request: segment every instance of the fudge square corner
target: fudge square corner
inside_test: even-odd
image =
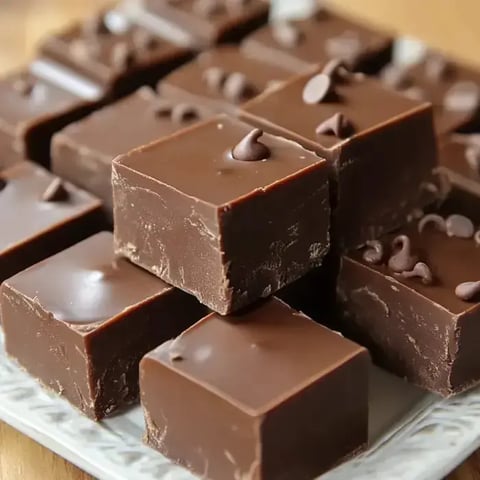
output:
[[[434,132],[432,107],[429,103],[416,101],[388,90],[375,79],[349,72],[341,61],[333,59],[325,65],[260,95],[242,107],[241,118],[269,132],[286,137],[317,153],[331,163],[334,207],[334,226],[340,246],[346,250],[360,245],[402,225],[413,211],[432,201],[432,195],[426,191],[432,186],[432,172],[437,162],[437,152]]]
[[[329,167],[326,161],[292,141],[271,135],[233,118],[219,116],[114,159],[112,174],[116,252],[175,286],[196,296],[201,302],[220,314],[226,314],[248,305],[260,298],[266,297],[320,265],[329,248],[330,207],[329,202]]]

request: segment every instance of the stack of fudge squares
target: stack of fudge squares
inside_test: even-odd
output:
[[[480,333],[480,73],[432,51],[411,67],[392,63],[392,38],[321,7],[307,19],[267,22],[270,6],[265,0],[146,0],[126,8],[104,10],[45,39],[29,66],[0,78],[0,317],[7,354],[39,382],[96,421],[141,400],[146,420],[145,442],[175,462],[208,479],[309,480],[364,449],[368,442],[368,377],[371,361],[419,386],[448,397],[480,382],[480,362],[476,348]]]

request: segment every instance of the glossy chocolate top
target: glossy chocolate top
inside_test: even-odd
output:
[[[265,61],[283,65],[297,73],[309,66],[323,64],[328,60],[334,58],[340,58],[352,68],[356,68],[360,61],[366,57],[377,54],[388,47],[391,43],[391,38],[387,36],[346,19],[323,8],[314,15],[307,19],[287,21],[279,20],[252,33],[242,44],[242,49],[253,56],[260,57]]]
[[[80,150],[84,148],[99,155],[109,164],[114,157],[139,146],[148,144],[161,137],[171,134],[204,118],[208,115],[206,110],[184,102],[178,102],[162,99],[150,87],[143,87],[133,94],[121,100],[94,113],[78,122],[69,125],[56,136],[64,142],[76,147]],[[112,128],[113,124],[116,133],[112,136]]]
[[[158,87],[161,94],[172,98],[179,99],[183,97],[206,105],[220,112],[231,110],[231,106],[237,106],[261,93],[268,87],[272,87],[291,76],[291,72],[281,67],[272,66],[241,54],[237,48],[229,46],[224,46],[200,54],[196,60],[176,70],[161,81]]]
[[[83,99],[27,71],[20,71],[0,79],[0,131],[5,131],[13,136],[22,131],[22,126],[39,121],[65,113],[86,103]]]
[[[293,310],[280,300],[274,298],[241,315],[223,317],[214,313],[201,320],[174,340],[166,343],[150,353],[148,357],[189,378],[255,415],[259,415],[292,396],[316,380],[326,375],[359,354],[365,353],[364,349],[316,323],[304,315]]]
[[[327,148],[336,146],[351,139],[368,133],[417,110],[430,108],[427,104],[410,99],[388,89],[375,79],[358,74],[345,73],[340,79],[335,74],[321,73],[328,71],[331,64],[329,64],[313,73],[305,74],[269,92],[263,94],[249,102],[242,109],[242,115],[256,124],[260,124],[290,138],[310,148],[320,145]]]
[[[325,161],[291,141],[267,134],[262,135],[251,126],[233,118],[222,115],[161,140],[119,157],[113,162],[135,171],[141,175],[168,185],[188,195],[215,205],[221,205],[257,191],[262,193],[292,175],[305,173],[323,163],[327,166]]]
[[[51,313],[55,319],[71,324],[83,325],[100,324],[121,314],[129,309],[133,309],[138,304],[154,296],[159,295],[173,288],[162,281],[123,259],[115,259],[113,252],[113,235],[108,232],[101,232],[52,257],[41,262],[14,276],[6,282],[11,287],[37,303],[46,311]]]
[[[174,58],[185,50],[153,34],[144,28],[130,25],[124,18],[123,22],[114,28],[108,20],[108,14],[98,14],[55,35],[48,37],[41,46],[41,53],[47,57],[53,59],[83,75],[95,81],[107,86],[117,78],[129,71],[134,70],[137,66]]]
[[[59,179],[40,167],[30,162],[20,162],[0,172],[0,226],[0,251],[5,251],[38,235],[100,207],[100,202],[94,197],[70,184],[59,181]]]
[[[458,297],[455,292],[458,286],[466,282],[480,282],[480,248],[474,235],[479,225],[458,213],[447,215],[440,212],[440,214],[428,215],[381,239],[381,248],[385,253],[374,262],[366,251],[372,251],[372,247],[366,247],[349,255],[354,259],[373,269],[386,275],[391,280],[393,290],[396,282],[400,282],[454,314],[460,314],[478,306],[480,300],[478,296],[471,302],[465,301]]]

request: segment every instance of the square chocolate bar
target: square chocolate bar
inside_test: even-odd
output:
[[[401,225],[414,209],[422,207],[426,197],[423,187],[431,178],[437,154],[432,118],[432,108],[428,103],[418,102],[386,89],[378,81],[360,74],[351,74],[340,61],[332,60],[320,71],[303,75],[270,92],[266,92],[246,104],[240,112],[245,120],[274,134],[288,138],[328,159],[332,167],[332,200],[334,208],[334,228],[340,248],[346,249],[358,246]]]
[[[221,42],[234,42],[239,40],[255,29],[266,23],[269,12],[269,0],[177,0],[173,2],[169,0],[141,0],[144,15],[152,16],[154,20],[148,23],[155,24],[155,17],[168,24],[172,24],[173,30],[166,28],[161,28],[162,34],[168,35],[171,30],[172,41],[177,41],[180,37],[182,42],[196,49],[208,47]]]
[[[175,45],[164,39],[118,15],[112,19],[112,12],[100,13],[47,38],[40,46],[40,53],[46,58],[99,85],[106,94],[123,95],[131,92],[145,84],[153,85],[162,76],[192,57],[191,49]]]
[[[412,98],[432,102],[434,111],[435,130],[439,136],[456,131],[480,126],[480,72],[472,68],[450,60],[438,53],[430,52],[417,64],[407,67],[393,64],[386,66],[381,75],[386,85],[399,91]]]
[[[429,214],[391,234],[372,242],[363,250],[343,256],[338,285],[339,301],[344,314],[339,324],[342,331],[368,348],[379,365],[417,385],[445,396],[460,392],[480,382],[480,359],[478,355],[478,343],[480,339],[480,233],[475,231],[480,221],[480,202],[477,198],[477,218],[472,220],[458,212],[446,214],[442,211]]]
[[[168,135],[210,115],[206,109],[190,104],[185,100],[177,102],[160,98],[150,87],[143,87],[134,94],[96,112],[76,123],[70,125],[54,136],[52,143],[52,171],[58,175],[93,193],[102,199],[107,216],[111,221],[113,215],[111,177],[111,165],[114,157]]]
[[[235,113],[240,105],[263,92],[270,87],[275,87],[284,80],[291,77],[292,73],[280,66],[270,65],[240,53],[236,47],[224,46],[200,54],[195,60],[178,69],[166,77],[159,83],[158,88],[162,96],[178,100],[185,100],[202,105],[221,113],[226,112]]]
[[[293,310],[274,297],[255,309],[237,316],[227,317],[211,314],[198,322],[174,340],[166,343],[144,357],[140,367],[141,398],[146,418],[146,443],[174,461],[211,480],[240,479],[281,479],[310,480],[335,464],[359,451],[366,445],[368,428],[368,376],[369,358],[366,350]]]
[[[205,314],[205,309],[193,298],[124,260],[115,258],[113,252],[113,239],[110,233],[102,232],[22,272],[6,281],[1,288],[1,308],[7,353],[45,386],[66,398],[83,413],[97,420],[138,399],[138,365],[142,356],[156,346],[178,334]]]
[[[116,252],[175,286],[193,294],[204,304],[224,315],[269,295],[320,265],[329,247],[329,229],[330,217],[328,177],[329,169],[327,162],[291,141],[266,134],[233,118],[220,116],[114,159],[112,177]]]
[[[322,65],[327,61],[334,58],[341,60],[353,70],[368,73],[376,73],[391,59],[392,37],[371,29],[333,13],[322,7],[315,14],[308,18],[299,20],[278,20],[254,32],[243,41],[241,48],[244,52],[265,62],[287,68],[295,74],[309,69],[314,65]]]
[[[101,204],[99,200],[87,193],[61,180],[35,164],[24,161],[16,163],[0,172],[0,282],[33,264],[72,245],[102,228]]]
[[[1,154],[0,165],[9,164],[13,157],[22,156],[48,166],[50,157],[50,141],[53,133],[90,112],[95,107],[95,101],[91,98],[86,98],[79,92],[70,91],[66,86],[60,86],[29,70],[23,70],[8,75],[0,79],[0,148]],[[35,61],[32,65],[32,70],[41,63]]]

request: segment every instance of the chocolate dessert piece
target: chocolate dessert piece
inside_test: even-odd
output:
[[[270,132],[290,139],[328,159],[332,167],[332,204],[334,208],[334,226],[340,248],[351,248],[360,245],[401,225],[414,208],[421,206],[425,200],[423,184],[431,180],[432,170],[436,162],[436,148],[432,122],[432,109],[429,104],[415,101],[386,89],[376,80],[362,75],[349,73],[339,61],[332,60],[316,73],[303,75],[270,92],[266,92],[248,103],[241,109],[241,116],[249,122]]]
[[[141,398],[146,418],[146,443],[171,459],[187,467],[199,475],[214,480],[250,478],[261,479],[310,480],[343,459],[362,449],[367,443],[368,397],[368,372],[369,358],[366,350],[293,310],[277,299],[273,298],[254,309],[237,316],[227,317],[211,314],[198,322],[174,340],[166,343],[144,357],[140,367]]]
[[[117,158],[113,164],[113,191],[116,252],[175,286],[193,294],[204,304],[223,315],[269,295],[321,264],[329,246],[329,197],[328,178],[329,170],[327,162],[290,141],[267,134],[233,118],[220,116]]]
[[[107,216],[111,220],[113,215],[112,207],[111,168],[112,161],[116,156],[175,132],[209,115],[207,110],[186,102],[177,102],[160,98],[150,87],[143,87],[134,94],[96,112],[81,121],[72,124],[54,136],[52,143],[52,169],[54,173],[90,191],[102,199]]]
[[[381,75],[385,84],[413,98],[432,102],[434,110],[435,130],[440,135],[463,129],[467,129],[480,125],[480,73],[472,68],[453,61],[436,52],[430,52],[418,63],[409,67],[391,64],[386,67]]]
[[[240,105],[260,94],[268,88],[274,88],[284,80],[292,76],[291,72],[283,68],[267,64],[261,61],[242,55],[236,47],[224,46],[200,54],[194,61],[178,69],[163,79],[158,86],[161,95],[178,101],[185,100],[202,105],[221,113],[226,112],[234,113]]]
[[[102,232],[18,274],[4,283],[1,290],[1,308],[7,353],[45,386],[66,398],[83,413],[96,420],[100,419],[121,407],[136,401],[138,397],[138,364],[144,354],[161,343],[175,336],[205,314],[205,309],[193,298],[124,260],[114,258],[112,234]]]
[[[131,92],[145,84],[153,84],[162,76],[192,57],[191,49],[175,45],[144,28],[130,23],[126,19],[109,22],[108,12],[98,14],[55,35],[48,37],[39,48],[43,56],[61,65],[99,85],[106,94],[123,95]]]
[[[313,65],[321,65],[330,59],[336,58],[340,59],[353,70],[368,73],[377,73],[391,58],[392,38],[386,35],[349,20],[322,8],[309,18],[298,20],[278,20],[254,32],[242,42],[242,50],[246,53],[268,63],[278,65],[297,73],[304,71]]]
[[[480,336],[480,273],[478,267],[480,260],[480,234],[478,230],[480,216],[473,220],[457,212],[445,215],[441,210],[438,214],[431,213],[393,233],[373,242],[363,249],[344,255],[340,271],[338,289],[340,303],[344,316],[339,322],[342,331],[368,348],[379,365],[422,387],[446,396],[460,392],[480,381],[480,363],[477,346]],[[480,205],[477,199],[477,213]]]
[[[95,105],[94,99],[84,97],[81,93],[68,90],[66,86],[60,86],[27,69],[10,74],[0,79],[0,166],[4,166],[12,161],[15,157],[23,156],[44,165],[49,165],[50,141],[53,133],[62,128],[68,123],[78,119],[91,111]],[[36,67],[38,61],[31,65]]]
[[[144,12],[172,25],[180,33],[177,35],[173,34],[172,41],[176,41],[180,37],[192,47],[197,49],[207,47],[222,42],[234,42],[239,40],[255,29],[266,23],[269,11],[269,1],[263,0],[141,0]],[[169,29],[162,29],[162,34],[168,34]]]
[[[87,193],[61,180],[35,164],[27,162],[20,162],[0,172],[0,282],[29,266],[77,242],[101,229],[101,204],[99,200]]]

